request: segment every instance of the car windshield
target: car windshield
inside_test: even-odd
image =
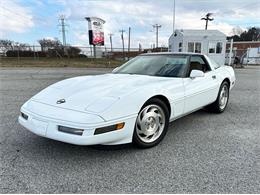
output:
[[[211,65],[212,66],[216,69],[222,66],[219,64],[211,58],[207,56],[207,58],[206,56],[207,60]]]
[[[154,55],[138,56],[129,61],[121,66],[115,71],[112,73],[117,74],[130,74],[147,75],[153,76],[174,77],[182,77],[184,74],[188,60],[188,56],[174,55],[167,55],[163,54],[165,55]]]

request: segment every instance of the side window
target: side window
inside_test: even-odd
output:
[[[211,69],[207,62],[205,60],[202,56],[191,56],[190,61],[190,70],[189,74],[192,70],[200,70],[204,72],[212,71],[211,70]]]

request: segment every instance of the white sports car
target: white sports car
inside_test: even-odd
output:
[[[214,112],[219,113],[223,112],[227,105],[229,98],[229,93],[235,83],[235,77],[233,68],[229,66],[219,65],[205,55],[189,53],[152,53],[140,55],[127,62],[110,73],[102,75],[90,76],[83,76],[67,79],[56,83],[48,87],[37,94],[27,101],[21,108],[21,114],[19,117],[20,124],[36,134],[41,136],[60,141],[80,145],[87,145],[102,144],[106,145],[121,144],[133,142],[138,147],[145,148],[154,146],[162,140],[166,133],[168,128],[169,122],[202,108],[205,107]]]

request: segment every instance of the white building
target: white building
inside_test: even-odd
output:
[[[259,65],[260,63],[260,47],[256,48],[248,48],[245,56],[243,59],[242,63],[245,64],[255,64]]]
[[[226,39],[226,35],[223,33],[217,30],[176,30],[175,33],[170,36],[169,41],[169,50],[172,52],[189,52],[200,53],[208,55],[218,63],[220,64],[224,64],[225,62]]]

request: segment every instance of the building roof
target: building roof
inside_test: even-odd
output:
[[[185,36],[222,36],[226,38],[226,35],[220,31],[218,30],[196,30],[188,29],[184,29],[182,30],[178,30],[174,31],[177,32],[181,33]]]

